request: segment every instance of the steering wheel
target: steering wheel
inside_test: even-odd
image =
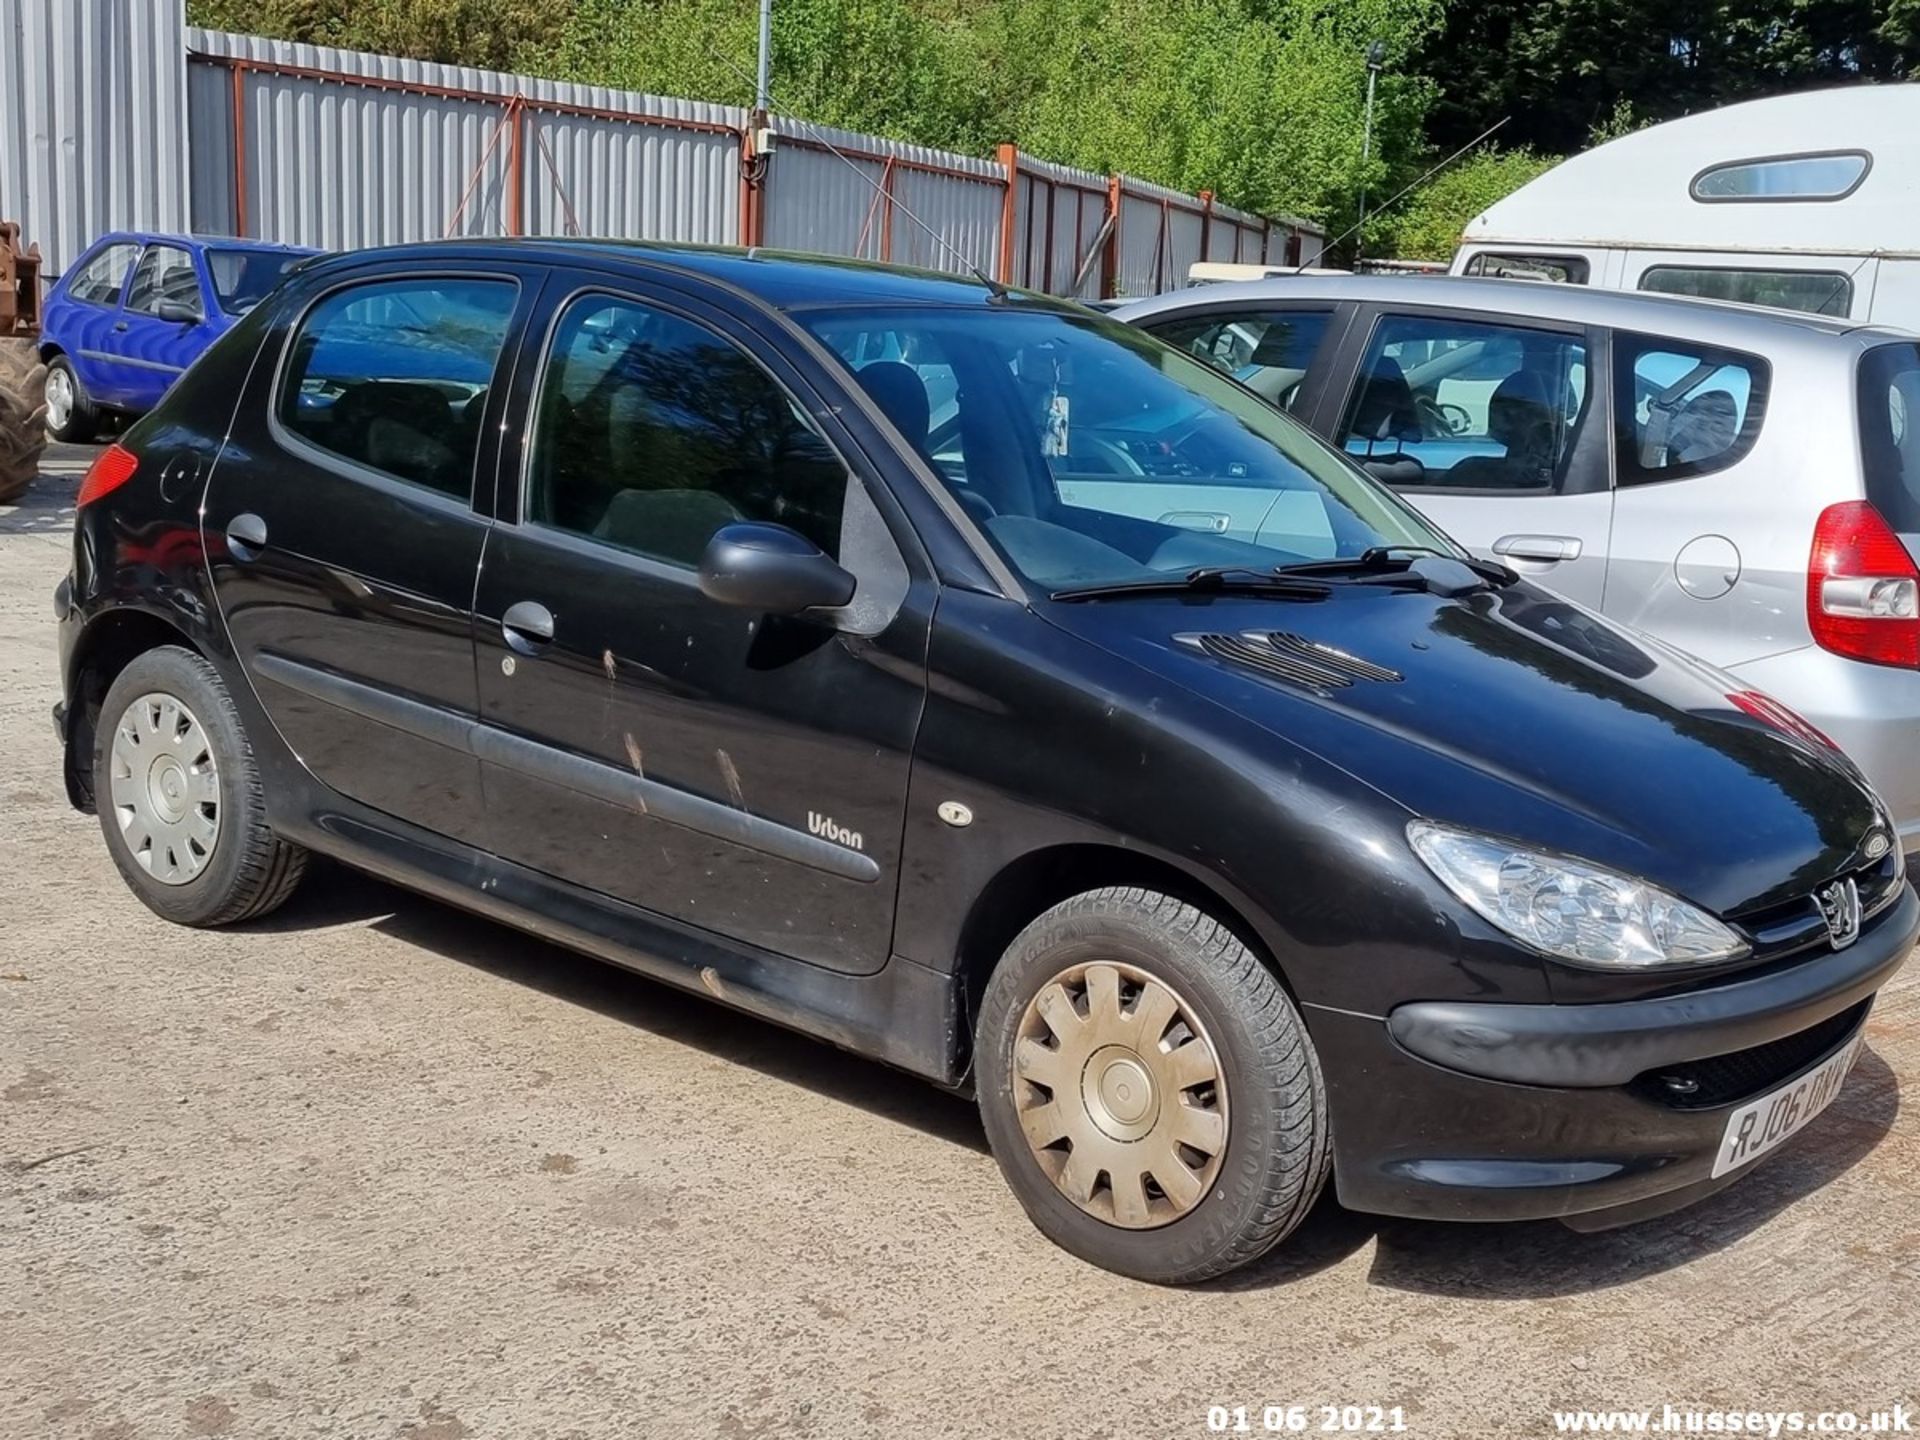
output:
[[[1471,414],[1462,406],[1454,403],[1444,403],[1420,396],[1417,402],[1424,420],[1430,420],[1443,434],[1456,436],[1467,433],[1473,423]]]

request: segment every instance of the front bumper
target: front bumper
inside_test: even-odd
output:
[[[1875,992],[1896,972],[1920,937],[1920,899],[1909,884],[1854,945],[1763,974],[1663,999],[1586,1006],[1413,1003],[1380,1018],[1309,1007],[1309,1022],[1327,1078],[1339,1199],[1351,1209],[1422,1218],[1470,1220],[1566,1219],[1586,1229],[1639,1219],[1691,1202],[1747,1173],[1747,1166],[1715,1180],[1711,1175],[1729,1113],[1807,1072],[1853,1041]],[[1661,1082],[1667,1074],[1710,1077],[1699,1104],[1679,1096]]]

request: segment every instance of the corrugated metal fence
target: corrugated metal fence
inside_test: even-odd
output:
[[[181,4],[141,0],[0,0],[0,217],[23,222],[25,240],[41,244],[49,275],[63,267],[104,228],[187,229],[189,224],[189,139],[181,120],[186,85],[185,28]]]
[[[1003,147],[992,161],[771,117],[761,125],[744,109],[183,27],[178,0],[3,0],[19,19],[0,76],[26,103],[0,108],[0,215],[21,220],[57,272],[98,232],[133,227],[239,234],[341,250],[462,234],[579,234],[811,250],[957,270],[969,265],[1018,285],[1081,296],[1153,293],[1182,284],[1197,258],[1296,263],[1317,256],[1323,235],[1306,222],[1265,219],[1130,178],[1065,169]]]

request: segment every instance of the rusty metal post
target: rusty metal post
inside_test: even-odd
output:
[[[893,263],[893,219],[895,204],[895,159],[890,156],[882,167],[880,198],[883,206],[881,216],[880,258],[887,263]],[[930,264],[934,257],[929,257]]]
[[[1213,220],[1214,192],[1204,188],[1198,193],[1202,204],[1199,258],[1203,263],[1211,259],[1210,248],[1211,233]]]
[[[1101,298],[1117,298],[1121,263],[1121,236],[1124,202],[1124,178],[1118,174],[1111,174],[1108,183],[1108,198],[1107,233],[1102,260]]]
[[[509,236],[520,236],[523,230],[523,172],[526,113],[523,95],[516,94],[508,104],[507,115],[509,130],[503,205],[503,230]]]
[[[1013,285],[1018,279],[1014,272],[1015,241],[1019,206],[1018,200],[1019,176],[1019,151],[1017,146],[1010,143],[1003,143],[998,148],[998,159],[1003,169],[1005,188],[1003,196],[1000,231],[998,279],[1004,284]]]
[[[244,238],[249,234],[247,157],[246,68],[236,60],[230,67],[233,140],[234,234]]]

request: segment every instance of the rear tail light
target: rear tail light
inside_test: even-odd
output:
[[[1808,568],[1807,615],[1812,638],[1822,648],[1845,657],[1879,664],[1910,667],[1920,666],[1920,572],[1900,539],[1868,501],[1853,501],[1827,507],[1817,522]]]
[[[137,470],[139,462],[137,455],[116,443],[100,454],[89,468],[81,484],[76,503],[77,507],[84,507],[115,491],[129,481]]]
[[[1801,740],[1835,750],[1840,749],[1832,739],[1796,712],[1763,692],[1747,690],[1727,694],[1726,699],[1743,712],[1760,721]]]

